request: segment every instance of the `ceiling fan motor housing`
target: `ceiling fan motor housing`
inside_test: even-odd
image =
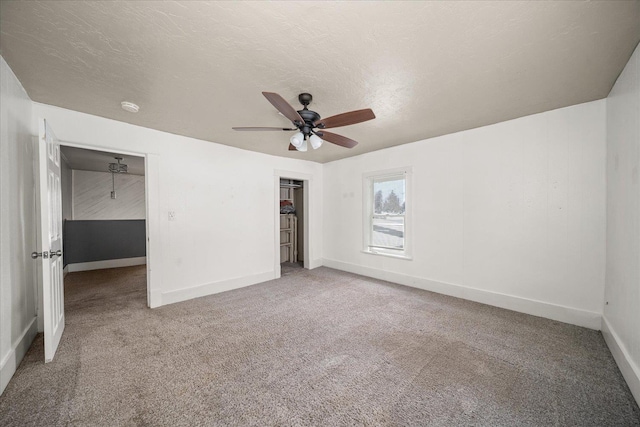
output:
[[[314,123],[320,120],[321,116],[316,112],[308,109],[307,106],[311,103],[312,99],[312,95],[308,93],[302,93],[298,95],[299,102],[305,107],[301,110],[297,110],[301,118],[306,122],[298,127],[305,136],[309,136],[311,134],[314,127]]]
[[[315,112],[311,110],[306,109],[302,110],[299,110],[298,112],[305,122],[311,124],[320,119],[321,116],[316,112]]]

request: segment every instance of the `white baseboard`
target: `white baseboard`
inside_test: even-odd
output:
[[[162,293],[159,291],[151,291],[150,295],[149,308],[156,308],[162,306]]]
[[[602,321],[602,334],[611,352],[637,403],[640,405],[640,369],[632,359],[626,347],[605,316],[603,314]]]
[[[270,271],[253,275],[240,277],[187,288],[170,291],[162,293],[161,300],[162,305],[166,305],[213,294],[244,287],[271,280],[275,278],[275,271]]]
[[[63,278],[66,277],[66,276],[69,272],[69,267],[68,265],[63,268]]]
[[[81,263],[68,264],[66,268],[67,268],[69,272],[74,272],[94,270],[125,267],[131,266],[142,265],[146,264],[146,257],[136,257],[132,258],[128,258],[111,260],[98,261]]]
[[[37,318],[34,317],[23,331],[20,337],[18,337],[12,345],[10,352],[6,355],[0,363],[0,394],[2,394],[15,372],[34,339],[37,333]]]
[[[311,260],[309,261],[309,265],[308,267],[310,270],[313,269],[320,267],[323,265],[323,260],[321,259],[314,259],[316,260]]]
[[[332,268],[421,289],[511,310],[596,330],[600,330],[602,317],[601,313],[588,311],[525,298],[494,292],[448,283],[386,271],[374,268],[362,266],[324,258],[323,265]]]

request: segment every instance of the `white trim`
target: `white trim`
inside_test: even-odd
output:
[[[13,344],[10,350],[0,363],[0,395],[2,394],[31,345],[37,334],[37,317],[34,317]]]
[[[75,181],[75,170],[71,168],[71,196],[70,194],[71,202],[71,219],[72,221],[75,217],[75,201],[74,197]]]
[[[162,276],[160,273],[160,266],[158,261],[162,260],[162,233],[160,227],[161,222],[160,217],[161,210],[159,204],[160,197],[159,192],[160,172],[159,159],[159,155],[153,154],[147,154],[145,157],[145,179],[146,219],[145,223],[146,229],[147,282],[147,305],[151,308],[159,307],[161,304],[160,291],[162,288]],[[157,269],[152,268],[151,259],[158,260],[154,265]]]
[[[134,151],[122,150],[117,148],[98,145],[92,145],[59,139],[58,141],[61,145],[71,147],[84,149],[94,151],[101,151],[111,153],[115,153],[129,156],[144,157],[149,154],[155,154],[157,153],[149,152]],[[47,106],[47,104],[41,104]],[[146,169],[145,174],[146,176]]]
[[[398,259],[409,260],[413,260],[413,258],[414,257],[401,254],[396,254],[389,252],[381,252],[371,249],[367,250],[365,249],[360,252],[370,255],[384,256]]]
[[[68,159],[65,154],[61,151],[60,152],[61,160],[63,161],[70,170],[73,170],[69,167],[69,163]]]
[[[602,317],[601,313],[588,311],[541,301],[474,288],[407,275],[328,259],[323,259],[324,266],[416,288],[439,293],[502,308],[576,325],[596,330],[600,330]]]
[[[309,267],[308,267],[310,270],[313,269],[323,266],[323,259],[315,259],[309,261]]]
[[[280,218],[279,220],[280,207],[278,203],[280,196],[280,177],[277,172],[274,175],[274,219],[274,235],[275,233],[274,242],[274,278],[281,278],[280,253]]]
[[[140,265],[144,265],[148,262],[146,257],[135,257],[129,258],[111,260],[97,261],[81,263],[68,264],[66,268],[67,268],[69,272],[76,272],[94,270],[125,267]]]
[[[159,157],[158,153],[122,150],[98,145],[92,145],[63,140],[59,140],[60,145],[95,151],[115,152],[125,155],[143,157],[145,162],[145,190],[147,255],[146,259],[147,269],[147,307],[154,308],[160,306],[160,290],[162,286],[162,277],[152,268],[156,259],[158,263],[162,259],[161,252],[160,212],[158,203],[159,191]],[[74,202],[72,198],[72,218],[75,218]],[[75,185],[75,176],[72,172],[72,192]]]
[[[63,268],[63,278],[69,273],[69,269],[68,265]]]
[[[362,252],[373,255],[387,256],[412,261],[412,245],[413,241],[412,236],[412,206],[413,202],[412,185],[412,180],[413,170],[411,166],[368,172],[362,173],[362,183],[363,187],[362,202],[363,225],[362,236]],[[371,251],[372,236],[373,196],[374,181],[386,178],[395,178],[402,177],[405,181],[405,204],[404,223],[404,246],[402,250],[389,250],[379,247]]]
[[[171,304],[205,296],[253,285],[274,279],[274,271],[267,271],[269,272],[260,273],[248,276],[244,276],[210,283],[187,288],[169,291],[161,293],[161,305]]]
[[[396,175],[407,174],[412,173],[412,166],[401,167],[381,170],[376,171],[364,172],[362,177],[366,179],[373,178],[379,178],[392,177]]]
[[[604,339],[612,354],[637,403],[640,405],[640,368],[634,362],[626,347],[605,316],[603,314],[601,328]]]

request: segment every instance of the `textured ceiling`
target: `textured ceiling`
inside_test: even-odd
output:
[[[66,146],[61,146],[61,153],[70,169],[103,172],[108,172],[108,164],[116,162],[114,157],[118,156],[123,158],[120,163],[128,165],[128,174],[139,175],[145,175],[144,168],[144,157],[131,156],[115,153],[84,149]]]
[[[45,103],[178,134],[267,153],[324,162],[535,113],[606,97],[640,38],[640,1],[564,2],[195,2],[1,1],[0,6],[0,51],[34,101]],[[298,109],[297,94],[308,91],[315,96],[311,108],[325,117],[354,109],[373,108],[376,120],[333,130],[361,142],[352,150],[326,144],[318,150],[304,153],[287,151],[289,133],[233,132],[231,126],[287,126],[291,124],[262,97],[261,91],[277,92]],[[119,106],[124,99],[137,103],[142,108],[138,114],[125,113]]]

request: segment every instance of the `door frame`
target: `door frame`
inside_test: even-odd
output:
[[[281,170],[275,170],[274,173],[274,259],[274,273],[276,279],[281,277],[280,254],[280,179],[290,179],[303,181],[303,247],[304,269],[310,269],[310,242],[309,235],[311,214],[310,213],[310,190],[313,180],[312,175],[297,172]]]
[[[161,274],[156,274],[153,267],[155,262],[160,260],[160,238],[158,194],[159,182],[159,157],[157,154],[127,150],[122,150],[118,148],[93,145],[73,142],[63,140],[59,140],[60,146],[65,146],[95,151],[115,152],[119,154],[140,157],[144,157],[145,167],[145,213],[146,235],[147,307],[152,308],[161,306]],[[42,298],[41,291],[39,298]]]

